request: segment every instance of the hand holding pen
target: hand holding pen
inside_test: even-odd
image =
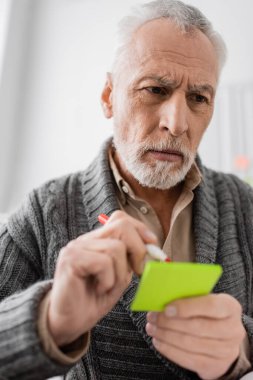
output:
[[[169,262],[171,261],[163,251],[157,246],[153,244],[145,244],[147,252],[152,259],[158,261],[162,261]],[[109,217],[105,214],[100,214],[98,217],[99,222],[103,225],[109,220]]]
[[[126,250],[127,258],[129,264],[129,268],[138,275],[142,274],[144,268],[147,251],[147,246],[151,245],[157,247],[154,249],[156,257],[156,259],[160,259],[164,260],[166,256],[162,252],[162,258],[160,253],[156,254],[159,249],[156,245],[157,243],[157,238],[153,232],[142,222],[134,218],[123,211],[119,210],[113,212],[109,218],[106,214],[99,214],[98,219],[103,226],[103,228],[99,229],[104,237],[113,237],[123,243]]]
[[[63,346],[73,341],[94,327],[100,319],[110,311],[118,301],[130,283],[133,271],[138,275],[142,274],[148,244],[157,244],[157,238],[143,223],[133,218],[122,211],[115,211],[104,226],[79,236],[71,241],[62,248],[58,258],[50,299],[48,313],[48,325],[53,338],[58,346]]]

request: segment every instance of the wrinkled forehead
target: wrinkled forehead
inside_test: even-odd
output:
[[[167,19],[157,19],[148,22],[141,26],[133,35],[128,48],[128,56],[133,65],[139,66],[139,69],[149,69],[149,65],[153,65],[158,64],[166,70],[166,65],[179,65],[177,66],[198,72],[206,73],[206,75],[218,79],[218,61],[216,52],[210,40],[200,30],[194,29],[188,32],[182,32],[174,22]]]

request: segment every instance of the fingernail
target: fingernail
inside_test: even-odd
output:
[[[153,241],[157,241],[157,237],[153,232],[149,230],[145,230],[144,233],[146,238]]]
[[[166,307],[165,311],[165,315],[168,317],[175,317],[177,314],[177,309],[176,307],[171,305],[171,306]]]

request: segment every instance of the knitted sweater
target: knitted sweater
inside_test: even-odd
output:
[[[65,373],[67,379],[113,380],[150,379],[198,379],[198,375],[183,369],[161,356],[152,345],[151,338],[145,333],[146,314],[141,312],[136,313],[130,312],[130,304],[138,284],[138,278],[134,277],[131,283],[113,310],[100,321],[92,331],[90,349],[83,359],[71,368],[60,364],[49,358],[43,351],[37,331],[37,312],[40,301],[50,287],[59,251],[69,241],[86,232],[99,227],[97,216],[101,213],[110,214],[118,208],[114,183],[108,162],[106,142],[98,156],[87,170],[51,181],[31,193],[22,208],[9,218],[8,224],[0,228],[0,320],[0,379],[38,380]],[[204,263],[218,263],[222,265],[224,272],[214,291],[232,294],[243,306],[243,321],[247,330],[251,345],[253,340],[252,297],[253,211],[253,190],[234,176],[215,172],[204,167],[198,162],[204,180],[195,190],[193,209],[193,226],[196,254],[196,261]]]

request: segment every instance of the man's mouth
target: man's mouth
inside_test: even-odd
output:
[[[147,154],[152,156],[154,159],[162,161],[175,162],[182,162],[183,158],[183,153],[179,151],[167,149],[165,150],[152,150],[154,149],[147,151]]]

